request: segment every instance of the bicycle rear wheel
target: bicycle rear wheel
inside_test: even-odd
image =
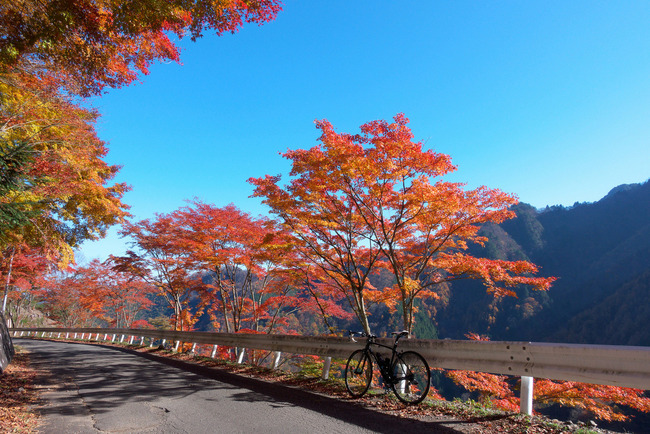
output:
[[[345,382],[346,388],[350,395],[356,398],[363,396],[367,391],[371,383],[372,377],[372,361],[369,355],[363,350],[357,350],[352,353],[347,362],[345,370]]]
[[[394,381],[392,387],[398,399],[407,404],[416,404],[422,401],[428,393],[430,386],[430,369],[425,359],[418,353],[407,351],[397,357],[396,361],[393,367],[393,371]]]

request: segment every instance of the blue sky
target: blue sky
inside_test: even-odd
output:
[[[276,20],[263,26],[247,25],[234,35],[208,35],[194,43],[182,39],[182,64],[155,64],[138,85],[112,91],[92,101],[102,114],[98,127],[100,137],[109,143],[108,163],[123,165],[118,180],[133,186],[125,198],[137,220],[173,211],[193,197],[222,206],[232,203],[254,215],[267,213],[258,200],[249,198],[252,191],[247,178],[288,173],[291,165],[278,154],[287,150],[315,146],[319,135],[312,121],[327,118],[339,131],[356,132],[361,124],[376,119],[389,119],[401,111],[410,119],[415,138],[436,151],[449,154],[459,169],[448,180],[467,183],[468,189],[483,185],[519,195],[520,200],[537,207],[597,200],[618,184],[642,182],[650,178],[650,2],[546,1],[359,1],[329,0],[324,2],[287,0]],[[105,240],[82,245],[79,261],[124,253],[124,242],[112,231]]]

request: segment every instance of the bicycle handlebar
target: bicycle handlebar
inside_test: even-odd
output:
[[[367,337],[371,339],[375,339],[378,336],[370,334],[371,335],[369,335],[364,332],[358,332],[350,330],[349,331],[349,336],[352,342],[356,342],[357,341],[353,338],[356,336],[363,337]],[[404,336],[408,336],[410,333],[406,330],[401,330],[403,331],[398,331],[390,333],[395,337],[395,341],[397,342],[400,338]]]

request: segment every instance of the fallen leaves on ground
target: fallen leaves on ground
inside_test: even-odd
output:
[[[36,376],[36,371],[30,368],[28,362],[28,354],[17,347],[17,351],[10,364],[0,378],[0,433],[33,433],[37,432],[38,417],[31,408],[36,404],[37,392],[34,386],[34,380]]]

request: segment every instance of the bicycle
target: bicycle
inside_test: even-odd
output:
[[[355,398],[362,397],[368,390],[372,381],[373,371],[373,357],[379,368],[379,372],[385,385],[390,386],[399,400],[406,404],[418,404],[427,396],[430,386],[430,369],[425,359],[418,353],[411,351],[401,352],[396,350],[400,338],[408,335],[409,331],[393,332],[395,339],[393,347],[376,342],[377,336],[349,331],[349,336],[354,343],[354,336],[367,337],[365,348],[354,351],[347,361],[345,369],[345,383],[347,391]],[[391,350],[391,357],[385,357],[373,350],[373,346],[386,348]]]

